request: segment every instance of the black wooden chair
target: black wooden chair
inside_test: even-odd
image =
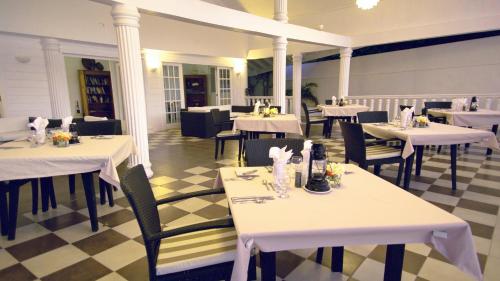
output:
[[[241,158],[243,147],[243,143],[246,137],[243,132],[239,131],[233,132],[232,130],[233,122],[229,120],[223,120],[222,116],[220,113],[219,109],[211,109],[211,113],[214,125],[216,129],[215,144],[215,152],[214,157],[217,161],[219,150],[219,143],[220,145],[220,151],[222,156],[224,153],[225,141],[230,140],[238,140],[238,160],[241,160]]]
[[[446,117],[437,117],[433,116],[427,112],[429,108],[430,109],[451,109],[452,105],[452,102],[448,101],[432,101],[430,102],[424,102],[424,107],[422,110],[422,114],[428,116],[429,121],[439,123],[446,124],[447,120],[446,121]]]
[[[352,160],[358,164],[361,168],[365,169],[374,164],[374,174],[379,176],[382,164],[388,164],[399,163],[398,176],[397,174],[396,185],[400,184],[403,172],[404,164],[404,160],[401,156],[402,152],[400,148],[396,148],[384,145],[387,140],[380,140],[380,143],[372,142],[367,143],[365,140],[363,129],[361,124],[340,121],[340,125],[345,145],[345,160],[347,164]]]
[[[305,120],[306,132],[305,136],[309,138],[311,125],[322,124],[323,126],[323,136],[325,137],[329,137],[330,128],[329,127],[329,122],[327,118],[321,117],[312,117],[310,116],[310,112],[307,107],[306,103],[302,103],[302,107],[304,112]]]
[[[358,112],[357,115],[358,123],[387,123],[388,121],[388,112],[386,111],[368,111],[364,112]]]
[[[232,106],[231,107],[231,111],[234,112],[250,113],[253,112],[254,108],[253,106],[242,106],[234,105]]]
[[[303,148],[304,139],[282,138],[284,139],[265,139],[247,140],[245,143],[245,154],[246,166],[268,166],[273,164],[273,160],[269,156],[269,149],[272,147],[277,147],[281,148],[286,146],[288,150],[292,149],[295,156],[300,156]]]
[[[333,100],[331,99],[326,99],[325,101],[325,105],[333,105]]]
[[[225,194],[222,188],[206,190],[174,196],[156,201],[142,165],[138,165],[127,171],[121,181],[122,188],[134,212],[139,224],[146,249],[149,273],[149,280],[156,280],[226,280],[230,279],[236,251],[237,234],[232,219],[228,217],[190,225],[163,231],[157,207],[161,205],[206,195],[219,194]],[[252,256],[249,269],[249,279],[254,280],[256,276],[255,260]],[[214,246],[212,250],[202,249],[207,244]]]

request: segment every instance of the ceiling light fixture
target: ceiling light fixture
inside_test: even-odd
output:
[[[379,0],[356,0],[356,5],[361,9],[366,10],[370,9],[374,7],[378,4]]]

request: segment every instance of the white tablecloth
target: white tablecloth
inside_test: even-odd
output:
[[[130,154],[135,153],[135,145],[131,137],[127,135],[121,135],[119,136],[114,136],[110,139],[96,139],[89,137],[80,137],[81,143],[62,148],[55,146],[49,140],[43,145],[32,147],[30,143],[26,141],[16,141],[7,143],[0,145],[0,181],[9,180],[35,178],[47,177],[82,173],[96,171],[100,170],[100,178],[113,185],[119,187],[119,178],[116,167],[127,158]]]
[[[500,124],[500,111],[489,110],[485,109],[480,109],[476,112],[462,111],[455,111],[444,109],[429,109],[427,114],[437,117],[446,117],[447,121],[450,125],[461,126],[469,126],[473,127],[486,126],[491,126]]]
[[[492,149],[499,150],[499,146],[496,137],[492,132],[448,125],[430,122],[429,127],[423,128],[408,128],[404,130],[396,126],[389,124],[363,124],[364,131],[376,137],[385,139],[396,138],[406,141],[405,148],[404,146],[402,157],[406,158],[414,152],[413,146],[420,145],[445,145],[471,143],[477,142],[481,145]]]
[[[352,105],[346,105],[341,107],[336,105],[319,105],[318,108],[322,111],[322,115],[326,117],[334,117],[353,116],[357,116],[357,113],[360,112],[368,111],[370,107],[361,105],[354,104]]]
[[[237,253],[231,281],[246,280],[249,259],[253,246],[267,252],[297,249],[365,244],[375,244],[430,243],[454,264],[480,281],[482,276],[470,228],[465,221],[354,165],[347,165],[347,170],[353,173],[344,176],[341,187],[325,195],[313,195],[301,189],[292,188],[289,199],[277,199],[261,204],[232,204],[230,198],[237,196],[260,196],[277,195],[272,191],[268,191],[260,182],[266,177],[269,181],[272,176],[263,168],[259,168],[260,177],[250,181],[240,180],[226,180],[235,176],[235,169],[256,169],[254,168],[221,168],[215,185],[224,186],[238,235]],[[441,231],[447,238],[432,235],[434,231]]]
[[[246,115],[240,116],[234,119],[233,131],[239,130],[257,132],[263,132],[292,133],[302,135],[302,131],[299,120],[292,114],[287,114],[285,115],[278,115],[271,117],[265,118],[261,116]]]

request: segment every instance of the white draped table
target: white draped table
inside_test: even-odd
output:
[[[256,116],[250,114],[248,115],[242,115],[234,119],[233,131],[239,130],[253,132],[259,132],[282,133],[292,133],[302,135],[302,130],[299,121],[294,114],[277,115],[270,117],[264,117],[260,115]]]
[[[427,113],[435,117],[446,117],[448,124],[458,126],[473,127],[488,126],[492,126],[500,124],[500,111],[497,111],[485,109],[477,109],[479,110],[474,112],[466,111],[453,111],[449,109],[428,109]]]
[[[428,145],[450,145],[451,151],[452,184],[452,188],[456,190],[456,154],[457,144],[476,143],[498,151],[499,145],[496,136],[492,132],[455,126],[431,122],[428,127],[422,128],[416,128],[410,127],[404,130],[398,126],[387,123],[366,123],[362,125],[365,132],[378,138],[387,139],[397,138],[406,142],[405,143],[402,154],[403,158],[407,159],[406,163],[404,185],[406,189],[409,188],[411,169],[412,169],[415,149],[417,149],[417,165],[416,174],[420,176],[420,170],[423,151],[423,146]]]
[[[465,221],[354,165],[346,165],[346,169],[352,173],[344,175],[340,189],[336,187],[331,193],[323,195],[311,194],[301,189],[292,188],[289,193],[290,198],[270,200],[262,204],[249,203],[245,204],[233,204],[230,198],[244,196],[263,196],[276,195],[273,191],[269,191],[261,183],[263,179],[272,180],[272,175],[263,167],[258,168],[259,177],[250,181],[234,180],[235,170],[248,168],[221,168],[215,185],[224,187],[238,235],[237,252],[231,280],[236,281],[246,280],[249,261],[252,249],[257,246],[264,254],[287,250],[323,247],[339,247],[358,244],[374,244],[389,245],[386,263],[386,274],[395,274],[388,278],[400,278],[404,253],[404,243],[432,243],[436,249],[458,267],[479,280],[483,280],[470,228]],[[274,269],[264,266],[263,280],[273,279]],[[272,258],[270,264],[274,264]]]
[[[370,110],[368,106],[353,104],[351,105],[340,106],[336,105],[319,105],[318,108],[322,111],[322,115],[325,117],[356,117],[358,112],[362,112]]]
[[[93,182],[91,172],[100,171],[99,177],[111,184],[118,187],[120,182],[116,167],[137,150],[131,136],[125,135],[116,135],[101,139],[87,136],[80,137],[80,144],[74,144],[67,147],[56,147],[47,139],[45,144],[32,147],[30,142],[24,140],[5,143],[0,146],[0,181],[9,181],[14,184],[18,180],[77,174],[82,174],[92,228],[96,232],[98,228]],[[19,185],[10,190],[19,193]],[[13,236],[9,232],[9,239]]]

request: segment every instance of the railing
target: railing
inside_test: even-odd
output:
[[[430,101],[450,101],[455,98],[467,98],[469,103],[472,96],[476,96],[479,101],[479,107],[487,109],[500,110],[500,93],[495,94],[481,94],[459,95],[429,95],[407,96],[349,96],[345,98],[351,103],[363,105],[370,107],[370,111],[388,111],[389,116],[395,117],[398,114],[400,105],[411,105],[415,107],[415,111],[418,115],[424,106],[424,103]]]
[[[273,96],[246,96],[245,99],[246,105],[250,106],[254,104],[258,101],[262,104],[266,102],[271,103],[269,104],[274,104],[274,100]],[[286,96],[286,103],[287,113],[291,114],[294,113],[293,102],[293,97],[291,96]]]

